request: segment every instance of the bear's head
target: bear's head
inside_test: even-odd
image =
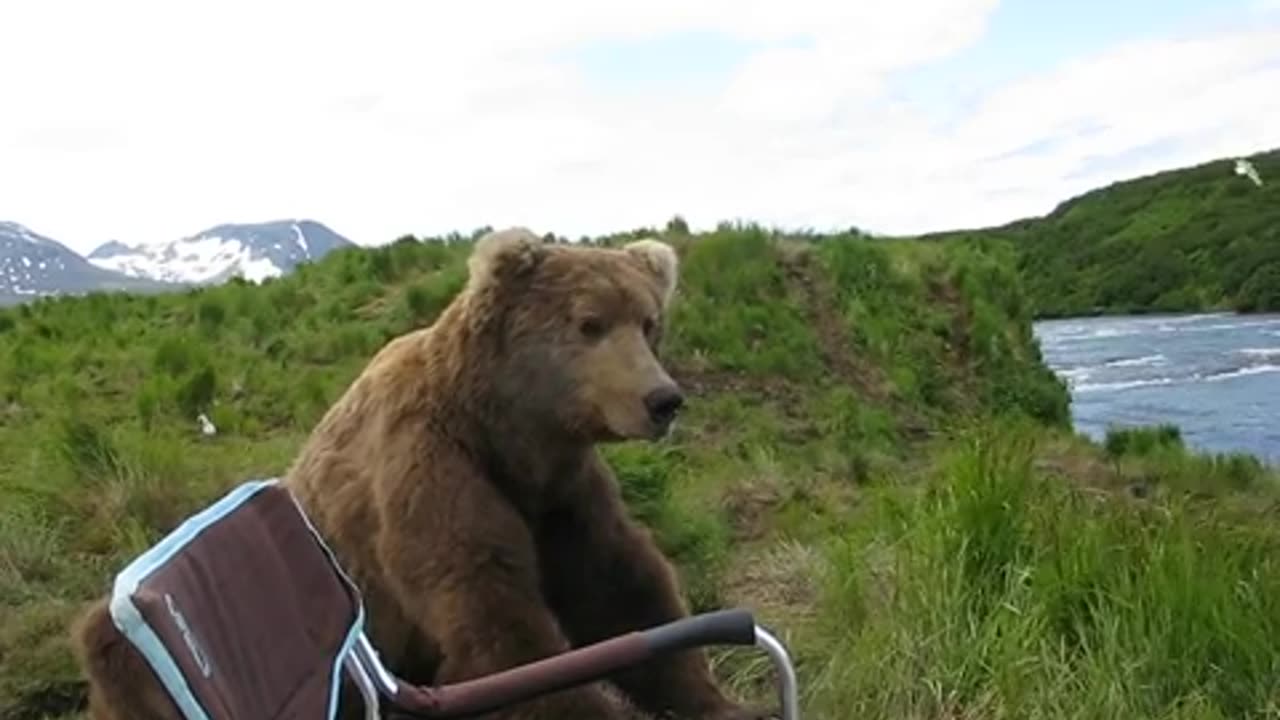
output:
[[[488,233],[478,241],[468,262],[469,278],[465,294],[473,329],[489,350],[484,386],[492,393],[492,411],[507,414],[507,424],[563,434],[584,442],[661,438],[666,434],[685,398],[657,357],[669,306],[678,281],[678,259],[673,247],[655,240],[639,240],[617,248],[549,244],[523,227]]]

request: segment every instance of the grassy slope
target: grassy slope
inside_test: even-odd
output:
[[[1023,252],[1019,265],[1039,317],[1095,314],[1216,310],[1280,311],[1280,149],[1250,157],[1265,184],[1260,188],[1234,171],[1234,160],[1224,159],[1192,167],[1166,171],[1100,188],[1065,202],[1048,215],[995,228],[937,234],[934,239],[1012,240]]]
[[[669,364],[695,398],[670,443],[610,447],[633,510],[651,524],[680,567],[695,608],[747,603],[782,634],[798,656],[808,718],[1101,717],[1236,717],[1280,703],[1280,652],[1267,639],[1280,636],[1280,532],[1263,471],[1241,459],[1189,459],[1165,433],[1118,438],[1108,454],[1069,435],[1066,391],[1041,364],[1011,257],[955,245],[827,238],[781,239],[752,227],[725,227],[707,237],[673,237],[684,255],[684,283],[667,350]],[[65,622],[81,601],[105,589],[111,573],[179,519],[235,482],[282,471],[310,426],[380,342],[432,317],[464,280],[465,244],[402,242],[381,249],[343,251],[266,287],[227,286],[174,296],[89,298],[40,303],[0,314],[0,719],[70,716],[81,690],[65,646]],[[768,693],[770,677],[756,654],[716,653],[722,675],[743,693]],[[222,432],[203,440],[193,417],[206,408]],[[1120,492],[1133,483],[1147,489],[1141,501]]]

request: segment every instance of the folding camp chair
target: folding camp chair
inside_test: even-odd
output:
[[[190,518],[128,565],[115,579],[110,611],[116,625],[144,657],[187,720],[332,720],[338,711],[341,679],[348,676],[360,692],[367,719],[380,718],[384,708],[395,717],[440,718],[470,717],[593,680],[667,652],[712,644],[757,646],[767,652],[779,674],[782,720],[799,720],[795,672],[784,646],[745,610],[735,609],[696,615],[642,631],[636,631],[473,680],[434,687],[418,687],[405,682],[385,668],[365,633],[365,612],[361,595],[288,490],[275,479],[246,482]]]

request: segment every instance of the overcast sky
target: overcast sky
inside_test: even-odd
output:
[[[216,224],[302,216],[318,219],[361,244],[383,243],[399,236],[515,224],[571,236],[660,224],[677,212],[699,228],[730,217],[819,230],[854,225],[889,234],[1001,222],[1046,211],[1070,194],[1136,174],[1280,145],[1280,0],[842,0],[555,0],[495,2],[277,0],[184,2],[169,0],[6,0],[0,7],[0,219],[16,221],[84,252],[110,238],[132,243],[170,240]]]

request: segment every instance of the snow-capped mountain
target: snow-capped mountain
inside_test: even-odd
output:
[[[82,294],[87,292],[121,290],[143,292],[179,289],[178,286],[129,276],[93,265],[73,250],[18,223],[0,220],[0,305],[18,304],[41,296]]]
[[[331,251],[355,245],[321,223],[310,220],[280,220],[268,222],[218,225],[195,235],[156,245],[129,245],[113,240],[102,245],[88,255],[89,261],[98,267],[140,278],[195,284],[217,284],[236,276],[255,282],[289,273],[301,262],[318,260]]]

